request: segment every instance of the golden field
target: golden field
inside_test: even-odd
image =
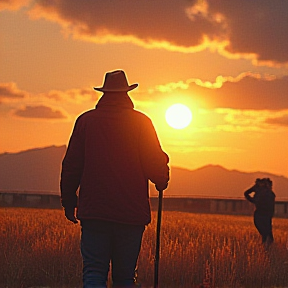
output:
[[[161,254],[159,268],[159,288],[193,288],[199,287],[240,288],[288,287],[288,253],[286,245],[288,234],[288,219],[273,218],[273,228],[275,243],[266,251],[261,244],[261,240],[254,226],[252,217],[204,214],[197,214],[178,212],[164,212],[162,217],[161,238]],[[80,251],[80,226],[67,222],[62,210],[13,208],[0,208],[0,225],[0,288],[48,287],[53,288],[64,288],[81,287],[81,271],[82,267]],[[152,212],[153,220],[145,231],[139,260],[138,277],[144,288],[153,286],[156,228],[156,213]]]

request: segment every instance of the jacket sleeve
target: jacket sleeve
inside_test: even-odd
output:
[[[168,183],[169,179],[169,165],[168,167],[169,160],[168,156],[162,149],[154,127],[150,119],[144,123],[145,124],[141,131],[140,152],[141,161],[144,172],[147,178],[153,183],[157,186],[164,186]]]
[[[255,203],[255,201],[254,197],[251,197],[250,194],[254,192],[255,192],[255,186],[254,186],[250,188],[244,192],[244,195],[247,200],[252,203]]]
[[[66,153],[62,162],[62,166],[60,183],[61,199],[62,206],[65,208],[72,208],[77,207],[77,191],[80,184],[84,163],[84,144],[83,129],[78,118],[75,124],[69,143]]]

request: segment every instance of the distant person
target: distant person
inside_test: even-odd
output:
[[[272,189],[272,182],[269,178],[265,178],[261,179],[257,178],[254,186],[245,191],[244,195],[247,200],[251,202],[255,205],[254,218],[254,223],[256,228],[262,237],[262,243],[268,246],[273,243],[274,239],[272,231],[272,219],[274,215],[275,199],[275,195]],[[249,195],[254,192],[254,196],[252,197]]]
[[[133,103],[128,95],[128,91],[136,88],[138,84],[128,85],[125,73],[121,70],[106,73],[103,87],[93,89],[104,93],[97,104],[96,108],[82,114],[76,121],[62,165],[61,178],[61,199],[66,218],[74,223],[80,220],[81,228],[81,252],[83,260],[83,288],[105,288],[111,263],[113,287],[137,287],[135,272],[145,226],[151,222],[151,215],[148,188],[148,179],[155,184],[158,191],[167,189],[169,178],[168,156],[162,150],[156,132],[150,119],[145,115],[135,110]]]

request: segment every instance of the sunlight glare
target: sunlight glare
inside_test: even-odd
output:
[[[175,129],[181,129],[185,128],[189,125],[192,120],[192,114],[189,108],[185,105],[178,103],[169,107],[166,111],[165,117],[168,124],[170,126]]]

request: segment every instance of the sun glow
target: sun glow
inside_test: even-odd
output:
[[[189,108],[185,105],[178,103],[169,107],[166,111],[165,117],[168,124],[170,126],[175,129],[181,129],[185,128],[191,123],[192,119],[192,114]]]

